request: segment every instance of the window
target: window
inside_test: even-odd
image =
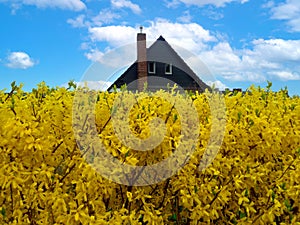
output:
[[[155,73],[156,67],[156,66],[155,62],[149,62],[148,65],[148,72],[151,73]]]
[[[172,64],[165,64],[165,74],[172,74]]]

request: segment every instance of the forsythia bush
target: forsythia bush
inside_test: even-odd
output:
[[[272,92],[269,87],[265,89],[252,87],[245,93],[229,93],[224,96],[226,105],[226,127],[223,142],[218,153],[212,163],[204,170],[198,170],[198,166],[208,144],[212,122],[210,110],[206,95],[202,94],[193,94],[191,98],[198,113],[199,127],[199,136],[193,153],[186,164],[172,176],[160,182],[144,186],[125,185],[114,182],[101,175],[101,170],[108,171],[113,176],[123,172],[109,168],[97,168],[97,162],[102,159],[88,142],[101,141],[106,151],[121,163],[133,166],[144,166],[156,164],[175,153],[183,134],[179,131],[184,118],[179,115],[179,110],[166,100],[143,93],[137,93],[142,99],[134,104],[129,114],[130,131],[137,137],[144,141],[150,134],[149,121],[156,116],[160,118],[166,123],[166,132],[161,144],[150,151],[137,151],[123,144],[115,134],[118,124],[113,124],[111,118],[116,109],[112,106],[118,93],[92,92],[97,97],[92,99],[83,97],[76,105],[82,113],[78,115],[72,115],[76,90],[61,88],[52,89],[42,83],[29,94],[13,84],[10,93],[0,92],[0,224],[186,224],[300,224],[300,97],[289,97],[286,91]],[[86,134],[95,138],[78,143],[77,138],[85,139]],[[184,96],[173,91],[172,95],[184,100]],[[91,112],[86,106],[90,104],[95,106]],[[133,179],[140,179],[139,174],[134,174]],[[162,173],[172,169],[170,164]],[[186,124],[193,130],[194,124]],[[83,94],[90,91],[82,89]],[[88,117],[94,113],[95,117]]]

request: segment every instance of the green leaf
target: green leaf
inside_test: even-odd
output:
[[[241,112],[238,112],[238,122],[240,122],[242,114]]]
[[[235,213],[237,214],[237,218],[240,219],[247,217],[247,212],[243,212],[240,210],[239,210]]]
[[[4,219],[6,216],[6,212],[5,208],[2,207],[0,213],[3,217]]]
[[[251,119],[250,118],[249,125],[252,126],[254,125],[254,121]]]
[[[256,116],[259,117],[260,115],[260,110],[259,109],[255,109]]]
[[[12,89],[15,89],[16,87],[16,81],[13,81],[11,84]]]
[[[292,211],[292,208],[289,200],[287,199],[285,199],[284,202],[285,205],[288,210],[288,211]]]
[[[176,122],[178,118],[178,116],[179,115],[175,114],[174,113],[173,122]]]
[[[275,192],[273,190],[272,192],[272,196],[271,194],[272,201],[273,203],[276,196]]]
[[[286,190],[287,188],[286,187],[286,183],[285,182],[280,185],[281,189]]]
[[[139,218],[139,222],[143,222],[143,214],[141,214]]]
[[[171,221],[176,221],[177,219],[177,218],[176,214],[174,214],[168,217],[170,218],[167,218]]]
[[[245,212],[243,212],[239,211],[239,218],[241,219],[247,217],[247,213]]]
[[[114,106],[110,108],[110,112],[112,116],[113,115],[117,112],[117,106]]]
[[[245,197],[248,197],[249,196],[249,192],[247,188],[245,192]]]
[[[292,111],[295,109],[296,105],[297,104],[293,104],[289,107],[291,110]]]
[[[236,219],[233,219],[232,223],[235,225],[237,225],[237,223]]]
[[[198,187],[196,186],[194,186],[194,192],[197,193],[198,191]]]
[[[215,197],[216,193],[214,190],[213,191],[212,189],[212,193]]]
[[[70,80],[68,83],[68,87],[67,90],[71,89],[72,88],[76,89],[77,86],[74,80]]]
[[[120,91],[123,92],[127,91],[127,86],[128,85],[124,84],[120,87]]]
[[[272,82],[268,81],[267,80],[268,85],[267,86],[267,90],[271,90],[270,89],[272,86]]]
[[[249,175],[250,172],[250,167],[251,166],[247,165],[246,170]]]

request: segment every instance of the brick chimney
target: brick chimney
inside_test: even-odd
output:
[[[147,67],[147,57],[146,38],[146,34],[142,32],[143,27],[140,27],[140,33],[137,34],[137,75],[138,81],[137,85],[138,91],[143,91],[144,87],[144,83],[147,82],[147,72],[148,74]]]

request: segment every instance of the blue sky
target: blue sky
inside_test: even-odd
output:
[[[274,91],[287,86],[291,95],[300,94],[300,0],[160,0],[143,1],[136,0],[0,0],[1,39],[0,44],[0,89],[9,88],[11,82],[24,83],[24,90],[30,90],[43,80],[50,86],[60,86],[71,80],[79,81],[83,79],[89,80],[106,81],[116,71],[134,61],[135,57],[135,46],[136,34],[142,24],[150,42],[162,35],[175,48],[179,46],[192,53],[194,57],[185,59],[198,75],[207,82],[215,82],[217,87],[241,88],[245,89],[253,84],[265,87],[268,80],[272,82]],[[199,61],[205,64],[213,76],[215,80],[206,80],[198,69]],[[91,75],[96,61],[103,66],[96,72],[102,71],[103,75],[99,78]]]

